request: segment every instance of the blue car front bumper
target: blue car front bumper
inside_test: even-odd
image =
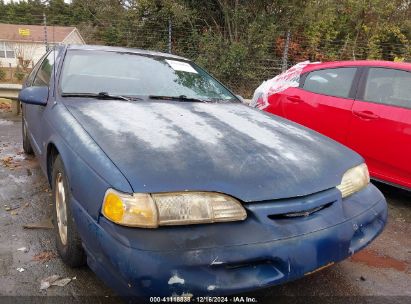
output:
[[[317,269],[345,259],[371,242],[383,229],[387,219],[387,206],[384,197],[373,185],[343,200],[337,190],[333,189],[305,198],[250,204],[245,205],[248,211],[248,218],[245,222],[161,228],[153,230],[130,228],[118,226],[101,217],[98,223],[90,217],[77,201],[72,201],[73,213],[88,256],[88,264],[107,285],[123,296],[166,296],[187,294],[198,295],[216,295],[233,294],[287,282],[304,276]],[[289,218],[272,211],[284,209],[287,205],[297,209],[304,205],[311,206],[324,199],[328,202],[323,209],[308,216]]]

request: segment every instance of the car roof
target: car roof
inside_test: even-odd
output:
[[[115,52],[132,53],[140,55],[144,55],[161,57],[181,60],[190,61],[189,59],[179,56],[168,53],[164,53],[160,52],[146,50],[134,48],[118,47],[109,46],[95,45],[81,45],[69,44],[66,49],[73,50],[96,51],[108,51]]]
[[[329,62],[311,63],[304,67],[303,73],[320,69],[331,68],[341,67],[346,66],[363,66],[380,67],[384,67],[396,69],[411,70],[411,63],[399,62],[386,61],[378,60],[354,60],[352,61],[337,61]]]

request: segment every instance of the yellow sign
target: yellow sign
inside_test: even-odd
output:
[[[19,35],[24,36],[30,36],[30,29],[25,29],[19,28]]]

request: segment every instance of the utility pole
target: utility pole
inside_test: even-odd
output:
[[[47,28],[47,20],[45,12],[43,12],[43,16],[44,32],[44,45],[45,43],[46,53],[49,49],[48,45]]]
[[[282,72],[285,72],[287,70],[288,66],[288,54],[290,38],[290,30],[288,30],[287,33],[284,49],[282,61]]]
[[[168,24],[168,53],[172,54],[172,26],[171,17],[169,17]]]

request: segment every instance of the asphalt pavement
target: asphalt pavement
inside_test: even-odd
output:
[[[51,195],[49,187],[36,159],[23,153],[21,141],[21,117],[12,115],[3,111],[0,116],[0,302],[54,303],[58,302],[69,303],[103,302],[111,299],[115,302],[119,301],[112,290],[98,279],[94,273],[87,267],[72,269],[64,265],[58,257],[55,249],[53,232],[51,228]],[[411,193],[380,184],[376,184],[386,197],[389,205],[389,221],[383,233],[368,247],[347,260],[293,282],[242,295],[245,302],[247,297],[260,303],[297,302],[359,303],[363,302],[376,303],[411,303]],[[41,280],[56,274],[66,286],[52,286],[41,290]]]

